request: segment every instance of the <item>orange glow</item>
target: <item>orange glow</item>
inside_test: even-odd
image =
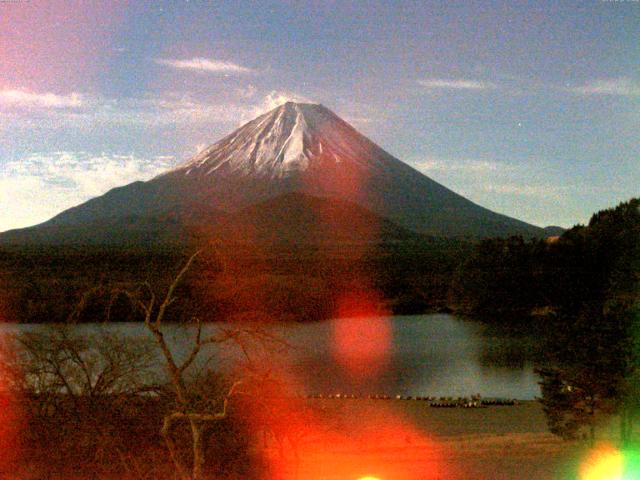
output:
[[[0,341],[2,341],[2,350],[0,350],[0,472],[4,472],[11,471],[11,467],[19,458],[20,452],[19,441],[23,418],[20,406],[20,401],[14,397],[13,393],[10,388],[9,373],[5,368],[8,362],[6,357],[12,354],[5,348],[9,348],[0,334]]]
[[[337,316],[339,320],[335,322],[333,334],[333,353],[336,360],[340,365],[356,377],[367,378],[378,374],[387,364],[391,347],[392,337],[392,329],[389,320],[385,318],[370,318],[381,313],[376,304],[376,296],[371,292],[349,293],[339,299]]]
[[[580,467],[580,480],[624,480],[624,459],[622,453],[611,445],[603,444],[596,448],[591,452],[586,460]]]
[[[620,450],[609,444],[603,443],[590,451],[584,462],[580,465],[579,472],[579,480],[634,480],[640,478],[640,456],[636,450]]]
[[[10,467],[19,457],[19,432],[20,434],[19,421],[21,420],[17,406],[17,402],[7,394],[0,394],[0,471],[10,471]]]
[[[445,447],[426,436],[390,408],[378,402],[368,404],[359,399],[355,410],[338,421],[332,406],[326,410],[322,404],[307,403],[291,397],[263,398],[258,402],[251,402],[250,410],[246,410],[257,443],[262,446],[268,467],[269,478],[288,480],[298,478],[308,480],[427,480],[444,478],[451,479],[459,478],[451,466],[442,460],[447,457]]]
[[[16,397],[16,393],[13,384],[20,372],[16,371],[18,365],[16,361],[12,343],[6,337],[6,333],[0,332],[0,475],[12,471],[12,467],[20,458],[21,451],[20,446],[20,435],[24,427],[24,412],[21,407],[22,403],[21,399]],[[0,284],[0,324],[7,323],[12,316],[9,309],[10,302],[6,294],[7,289],[4,284]]]

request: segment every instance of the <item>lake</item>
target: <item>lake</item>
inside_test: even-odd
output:
[[[533,369],[533,363],[526,355],[527,339],[492,335],[481,325],[445,314],[422,315],[359,319],[340,319],[315,323],[283,324],[260,328],[260,339],[252,335],[241,336],[253,363],[279,372],[288,379],[298,394],[330,394],[439,396],[467,396],[478,393],[485,397],[504,397],[520,399],[533,399],[541,393]],[[222,371],[248,363],[241,349],[234,345],[226,348],[212,348],[200,358]],[[142,324],[114,323],[110,324],[83,324],[72,327],[83,335],[92,336],[101,330],[128,337],[151,337]],[[180,355],[185,355],[195,332],[193,328],[176,325],[166,325],[166,337]],[[40,325],[3,324],[0,331],[28,331],[46,328]],[[204,334],[210,334],[230,325],[206,324]],[[205,365],[201,362],[196,369]]]

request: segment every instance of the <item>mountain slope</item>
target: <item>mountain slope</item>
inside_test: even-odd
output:
[[[404,241],[418,238],[418,235],[383,218],[374,214],[359,206],[342,200],[321,198],[299,193],[289,193],[248,207],[227,218],[227,222],[222,222],[216,230],[216,235],[222,240],[263,244],[293,243],[300,244],[315,244],[349,242],[368,242],[383,239],[387,241]]]
[[[80,223],[47,222],[38,226],[8,231],[0,234],[0,244],[24,245],[91,245],[114,246],[159,246],[191,243],[211,234],[211,225],[221,224],[227,216],[224,212],[207,211],[194,222],[192,212],[187,215],[175,212],[150,216],[131,215],[96,218]]]
[[[70,236],[65,242],[73,241],[73,235],[81,244],[85,237],[77,233],[91,224],[117,225],[119,220],[134,217],[153,223],[153,219],[171,217],[180,225],[199,225],[206,230],[218,222],[219,212],[235,213],[251,205],[295,192],[317,197],[335,199],[355,204],[406,229],[429,235],[480,237],[515,235],[544,236],[543,229],[491,211],[473,203],[422,174],[386,152],[322,105],[289,102],[253,120],[211,146],[184,164],[147,182],[137,182],[111,190],[104,195],[67,210],[41,225],[0,235],[0,242],[29,242],[35,237],[44,242],[48,232],[65,230]]]
[[[297,191],[312,195],[339,198],[356,203],[407,228],[432,235],[485,237],[516,234],[543,235],[542,229],[503,215],[497,214],[475,204],[422,174],[389,154],[323,106],[289,102],[247,124],[202,152],[187,163],[154,180],[157,184],[192,192],[198,191],[204,203],[215,204],[226,210],[234,210],[249,204],[288,192]]]

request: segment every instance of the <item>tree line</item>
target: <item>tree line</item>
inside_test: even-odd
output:
[[[220,275],[220,263],[203,258],[194,265],[181,286],[180,297],[190,299],[182,305],[189,308],[182,316],[187,317],[197,311],[205,318],[222,321],[238,313],[263,315],[279,321],[314,321],[329,318],[334,314],[336,299],[366,278],[381,295],[385,310],[400,314],[422,313],[447,310],[450,281],[460,261],[473,247],[468,241],[425,238],[421,241],[366,246],[365,254],[352,255],[350,246],[302,246],[261,250],[235,245],[206,245],[202,251],[216,250],[216,257],[224,259],[227,275]],[[170,249],[137,249],[91,247],[78,249],[68,247],[33,249],[0,247],[0,312],[6,321],[17,323],[56,323],[68,321],[69,315],[82,305],[82,313],[75,320],[82,322],[101,322],[108,313],[112,321],[142,321],[143,317],[122,297],[114,299],[103,294],[114,284],[131,287],[141,282],[149,282],[153,287],[164,288],[174,272],[196,248],[184,245]],[[362,252],[362,245],[354,249]]]
[[[640,199],[632,200],[594,214],[587,225],[575,226],[558,238],[531,241],[515,238],[482,241],[459,269],[452,285],[452,302],[458,310],[488,323],[497,323],[512,329],[533,331],[540,340],[540,353],[537,371],[540,377],[543,404],[551,431],[566,438],[585,436],[593,441],[600,418],[615,413],[620,416],[620,436],[623,443],[629,442],[633,429],[633,420],[640,404],[638,343],[640,283]]]

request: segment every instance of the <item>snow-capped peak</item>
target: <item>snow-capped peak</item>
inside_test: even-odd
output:
[[[190,160],[177,168],[172,172],[192,176],[224,175],[258,176],[268,178],[282,178],[328,162],[339,164],[346,159],[352,159],[356,164],[371,157],[373,148],[380,150],[332,112],[320,104],[288,102],[251,121],[218,142],[205,149]]]

